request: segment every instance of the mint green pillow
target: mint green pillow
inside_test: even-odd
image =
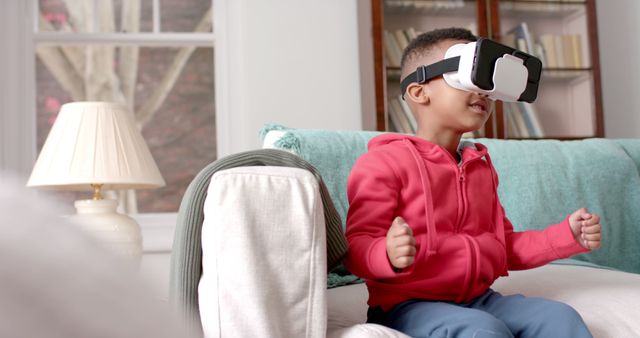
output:
[[[290,151],[298,155],[313,165],[320,173],[328,189],[337,210],[341,217],[344,230],[348,205],[346,190],[347,178],[352,167],[358,157],[367,151],[367,144],[370,139],[382,133],[379,132],[355,131],[334,131],[315,129],[291,129],[278,125],[266,125],[260,133],[263,139],[269,131],[278,130],[287,132],[274,143],[275,148]]]
[[[578,261],[632,272],[640,273],[640,246],[636,244],[640,234],[640,178],[638,171],[639,156],[630,157],[628,151],[640,156],[640,140],[628,140],[589,139],[580,141],[532,140],[527,141],[483,139],[478,141],[488,147],[500,181],[498,193],[507,215],[517,230],[544,229],[547,225],[558,222],[577,209],[583,207],[601,216],[603,244],[601,249],[573,257]]]

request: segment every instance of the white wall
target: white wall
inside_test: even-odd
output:
[[[605,136],[609,138],[635,138],[640,137],[640,62],[640,37],[638,33],[640,29],[640,0],[619,0],[611,1],[597,0],[597,10],[599,45],[602,77],[603,105],[605,124]]]
[[[260,147],[258,133],[264,124],[275,122],[289,127],[339,129],[362,129],[359,51],[357,12],[358,0],[215,0],[214,5],[216,108],[219,156]]]

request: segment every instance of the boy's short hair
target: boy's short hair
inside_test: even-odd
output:
[[[401,68],[402,74],[411,73],[416,69],[408,70],[404,69],[415,60],[429,54],[434,46],[440,42],[446,40],[464,40],[472,42],[477,40],[477,37],[468,30],[463,28],[451,27],[453,28],[436,29],[419,35],[409,43],[403,52],[401,60]]]

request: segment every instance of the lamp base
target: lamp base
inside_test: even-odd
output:
[[[142,256],[142,236],[140,228],[136,221],[127,215],[121,214],[116,211],[118,203],[116,200],[102,199],[98,200],[79,200],[75,201],[75,205],[77,213],[70,218],[78,224],[90,234],[97,238],[104,243],[115,253],[128,259],[134,261],[135,264],[139,264]]]

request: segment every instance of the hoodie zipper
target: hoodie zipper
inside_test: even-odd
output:
[[[466,163],[461,164],[463,165],[458,166],[458,187],[460,194],[460,209],[459,214],[458,221],[456,225],[456,233],[460,232],[460,229],[466,213],[466,206],[467,200],[466,195],[465,182],[466,180],[464,172],[464,166]]]
[[[463,291],[461,294],[462,299],[466,299],[472,290],[472,286],[476,282],[475,278],[476,270],[477,270],[476,263],[477,258],[476,255],[476,249],[472,239],[467,234],[461,234],[463,240],[467,242],[467,246],[469,260],[469,264],[467,272],[467,278],[464,279],[468,282],[463,287]],[[466,162],[462,162],[458,167],[458,187],[460,194],[460,205],[459,218],[456,227],[456,233],[461,233],[461,229],[466,213],[466,209],[467,199],[465,186],[466,180],[464,169]]]
[[[468,244],[465,246],[468,251],[469,262],[467,274],[467,278],[465,278],[465,285],[463,285],[463,291],[461,294],[462,299],[466,299],[472,291],[474,283],[477,281],[479,270],[478,264],[479,260],[478,248],[473,238],[466,234],[461,234],[461,228],[465,218],[467,210],[467,196],[465,187],[466,183],[465,166],[469,163],[480,158],[474,158],[469,160],[461,162],[457,164],[457,175],[460,207],[459,209],[457,222],[455,226],[455,232],[462,236],[462,240]]]

